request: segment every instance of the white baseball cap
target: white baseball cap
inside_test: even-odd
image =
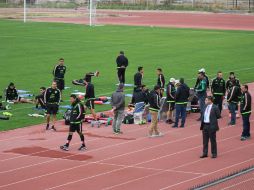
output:
[[[202,68],[198,71],[201,72],[205,73],[205,69],[203,68]]]
[[[175,82],[176,81],[175,78],[170,78],[170,82]]]

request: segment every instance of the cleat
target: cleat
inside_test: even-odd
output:
[[[86,146],[82,144],[78,150],[80,151],[87,150]]]
[[[60,145],[60,149],[65,150],[63,151],[68,151],[69,149],[69,147],[65,145],[61,146]]]

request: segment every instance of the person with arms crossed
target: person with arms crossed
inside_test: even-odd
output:
[[[209,138],[211,142],[211,148],[212,158],[216,158],[217,156],[217,151],[216,132],[219,130],[218,119],[222,117],[221,116],[219,109],[216,105],[213,104],[213,98],[212,96],[208,96],[205,101],[206,101],[206,105],[203,114],[202,112],[201,125],[200,130],[202,130],[203,140],[203,153],[200,157],[200,158],[204,158],[208,157],[208,148]]]

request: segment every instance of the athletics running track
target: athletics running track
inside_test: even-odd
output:
[[[212,29],[235,30],[245,30],[254,31],[254,14],[230,14],[218,13],[196,12],[187,12],[165,11],[137,11],[97,10],[97,16],[95,24],[103,25],[107,24],[112,25],[121,25],[144,26],[154,26],[165,27],[188,28]],[[89,20],[87,14],[87,10],[74,10],[72,11],[74,15],[83,14],[83,17],[60,18],[52,17],[48,17],[34,18],[33,21],[54,22],[74,23],[79,24],[88,24]],[[32,9],[31,12],[36,12],[36,9]],[[67,13],[71,12],[69,9]]]
[[[60,150],[59,146],[65,143],[67,135],[68,127],[63,125],[61,120],[57,125],[57,132],[49,131],[45,131],[44,125],[39,125],[0,133],[0,190],[40,190],[45,189],[74,190],[81,190],[85,189],[90,190],[107,190],[111,189],[118,190],[137,190],[141,189],[152,190],[159,190],[172,189],[176,190],[187,189],[193,186],[227,174],[233,171],[247,167],[254,164],[254,142],[253,138],[244,142],[240,141],[241,129],[241,119],[238,118],[236,127],[227,127],[228,116],[228,112],[224,110],[223,117],[220,121],[220,130],[217,134],[218,148],[218,159],[213,159],[209,158],[203,159],[198,158],[202,152],[202,137],[199,128],[199,124],[196,120],[197,114],[188,115],[186,127],[174,129],[160,121],[159,126],[160,130],[164,133],[164,137],[154,138],[147,138],[148,125],[126,125],[122,126],[123,135],[113,135],[111,127],[92,128],[86,123],[83,128],[85,132],[86,142],[88,150],[81,152],[77,150],[80,145],[79,136],[75,134],[68,153]],[[253,172],[246,181],[240,181],[245,184],[245,189],[252,189],[254,184]],[[229,189],[239,189],[239,181],[232,181],[227,185],[223,185]],[[251,120],[251,128],[254,123],[254,118],[252,115]],[[254,95],[254,83],[250,87]],[[9,124],[2,120],[0,124]]]

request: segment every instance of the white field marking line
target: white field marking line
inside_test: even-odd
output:
[[[250,179],[242,181],[233,185],[227,187],[220,190],[224,190],[229,189],[236,186],[240,185],[240,184],[254,180],[254,178],[250,178]]]
[[[96,164],[103,165],[108,165],[122,167],[128,167],[136,169],[140,169],[149,170],[157,171],[172,172],[182,173],[191,174],[204,175],[205,173],[189,172],[181,171],[177,171],[169,169],[165,169],[153,168],[145,167],[130,165],[117,164],[107,163],[101,162]]]
[[[109,160],[111,159],[125,155],[127,154],[122,154],[123,155],[118,155],[113,157],[109,157],[101,160],[95,161],[97,162],[92,162],[88,163],[78,166],[73,167],[66,169],[54,172],[53,172],[39,176],[38,176],[31,178],[30,178],[23,180],[11,183],[6,185],[0,186],[0,188],[3,187],[10,186],[15,184],[24,182],[29,181],[35,179],[36,179],[47,176],[59,173],[66,171],[72,170],[78,168],[92,164],[94,164]],[[138,151],[134,151],[129,153],[128,154],[131,154],[136,152]],[[186,138],[181,139],[184,140],[190,138],[190,137]],[[228,127],[224,127],[223,129],[228,129]],[[195,137],[199,135],[194,135],[191,137]],[[174,142],[178,142],[179,140],[175,141],[173,141],[170,143]],[[141,163],[143,162],[139,163],[137,164],[143,164]],[[140,139],[144,139],[145,138],[140,138]],[[130,168],[128,167],[130,166],[126,167],[127,168]],[[164,145],[164,144],[165,143],[161,144]],[[194,126],[196,125],[191,125]],[[125,168],[121,168],[124,169],[125,169]],[[118,168],[117,171],[119,170]],[[148,137],[144,137],[146,138]],[[125,142],[124,144],[126,144]],[[78,155],[77,153],[76,155]],[[56,160],[58,160],[57,158]],[[111,173],[110,171],[109,173]]]
[[[20,183],[43,177],[59,173],[66,171],[72,170],[78,168],[89,165],[98,163],[100,162],[109,160],[114,158],[119,157],[123,155],[126,155],[126,152],[125,154],[121,154],[113,157],[109,157],[104,159],[93,162],[91,162],[78,166],[73,167],[66,169],[64,169],[59,171],[53,172],[38,176],[34,177],[19,181],[8,184],[1,186],[0,187],[0,188],[9,186]],[[109,147],[120,146],[118,145],[124,144],[131,143],[129,142],[125,142],[123,143],[119,143],[115,145],[111,145],[106,147],[97,149],[98,150],[105,149]],[[197,136],[199,135],[193,135],[193,136],[181,139],[184,140],[190,138],[192,138]],[[80,152],[79,154],[75,154],[70,156],[66,156],[65,158],[70,157],[77,156],[75,155],[80,155]],[[136,140],[135,141],[149,138],[147,137],[143,137]],[[176,140],[178,141],[173,141],[169,143],[178,142],[182,140]],[[170,131],[174,132],[176,130],[170,130],[166,133],[172,132]],[[138,151],[134,151],[129,153],[127,154],[131,154],[136,152]],[[57,159],[52,160],[50,161],[60,160],[58,157]],[[86,151],[88,152],[92,152],[93,150],[91,151]],[[49,160],[47,163],[50,162]],[[196,125],[191,125],[194,126]],[[62,157],[61,159],[63,159]],[[37,165],[39,165],[38,163]],[[163,144],[164,146],[164,143]]]
[[[80,155],[83,153],[78,153],[76,154],[72,154],[74,155],[67,156],[60,158],[55,158],[51,160],[47,161],[41,162],[34,164],[29,165],[18,168],[16,168],[14,169],[1,172],[0,173],[0,174],[3,173],[11,172],[26,168],[27,168],[40,165],[47,163],[48,163],[58,160],[65,160],[69,157],[78,156],[76,155]],[[129,143],[127,142],[124,143],[120,143],[113,145],[109,145],[105,147],[94,149],[90,151],[86,151],[85,153],[88,153],[103,149],[104,149],[116,146],[123,144]],[[88,164],[98,163],[100,161],[95,161],[97,162],[89,162]],[[144,139],[144,137],[141,138],[135,140],[138,140]],[[173,130],[169,130],[168,133],[172,131],[173,132],[175,131]],[[115,157],[113,157],[109,157],[108,159],[111,159]],[[100,160],[102,161],[106,161],[107,159],[102,159],[104,160]],[[29,155],[25,155],[23,156],[27,156]],[[120,156],[118,155],[119,156],[114,156],[116,157]],[[88,162],[86,161],[85,161],[86,163]],[[148,137],[145,137],[145,139],[146,138]]]
[[[166,170],[160,169],[148,168],[144,167],[134,167],[135,166],[137,165],[135,164],[136,165],[130,165],[130,167],[134,166],[133,167],[133,168],[148,169],[148,170],[151,169],[161,171],[164,173],[165,172],[171,172],[184,173],[189,174],[202,175],[206,175],[206,173],[189,172],[184,171],[174,170],[174,168]],[[131,183],[135,181],[142,180],[140,179],[146,178],[146,176],[144,177],[138,178],[133,180],[127,181],[123,183],[119,184],[109,187],[105,188],[106,189],[112,189],[116,187],[121,186],[126,184]],[[249,145],[239,148],[233,149],[229,151],[228,151],[225,153],[224,154],[235,151],[239,149],[245,148],[250,145],[249,143]],[[225,139],[224,139],[220,141],[217,142],[222,142],[232,138],[227,138]],[[171,156],[175,154],[170,154],[166,156]],[[192,147],[191,149],[187,149],[189,150],[193,149]],[[181,152],[182,151],[178,152],[177,153],[177,154]],[[121,166],[125,166],[127,165],[123,165]],[[250,144],[253,145],[254,143]],[[198,147],[193,147],[195,148],[199,147],[197,146]],[[138,165],[140,165],[139,163]],[[159,171],[158,173],[160,173]]]
[[[0,162],[2,162],[15,159],[18,158],[29,156],[31,156],[35,154],[41,153],[53,150],[56,150],[60,148],[51,148],[48,150],[40,151],[32,153],[33,154],[25,155],[17,156],[15,157],[2,160],[0,160]],[[146,129],[143,127],[142,128],[134,129],[127,132],[125,133],[129,133],[130,131],[130,133],[138,131],[142,129]],[[99,137],[94,139],[88,140],[85,142],[89,142],[97,140],[105,139],[106,138],[101,138]],[[53,140],[57,140],[55,139],[48,139],[47,141]],[[75,144],[71,144],[71,145],[75,145],[80,143],[73,143]],[[62,138],[64,137],[59,137],[59,139]],[[86,152],[90,152],[92,151],[88,151]],[[174,130],[169,130],[172,131]],[[39,141],[38,144],[40,143]],[[96,150],[98,149],[93,149]],[[45,142],[44,140],[43,142]],[[33,145],[35,145],[34,143]],[[67,133],[68,135],[68,132]]]
[[[238,163],[232,165],[218,170],[216,170],[212,172],[206,174],[202,176],[200,176],[187,180],[171,185],[160,189],[161,190],[165,190],[175,186],[180,185],[187,182],[192,181],[196,179],[198,179],[202,177],[210,175],[216,173],[220,171],[222,171],[226,169],[231,168],[235,166],[243,164],[250,161],[254,160],[254,158],[250,158],[252,159],[249,159],[245,161]]]
[[[47,190],[55,189],[61,187],[72,184],[82,181],[96,177],[104,175],[111,173],[115,173],[114,172],[129,168],[133,167],[131,166],[127,166],[122,168],[117,169],[107,172],[95,175],[96,176],[92,176],[85,178],[70,182],[57,186],[56,186],[46,189]],[[141,162],[142,163],[138,163],[132,166],[138,165],[143,163]],[[164,173],[163,171],[159,171],[161,172],[157,172],[160,173]],[[201,175],[201,176],[205,176],[208,174],[203,174],[205,175]]]

